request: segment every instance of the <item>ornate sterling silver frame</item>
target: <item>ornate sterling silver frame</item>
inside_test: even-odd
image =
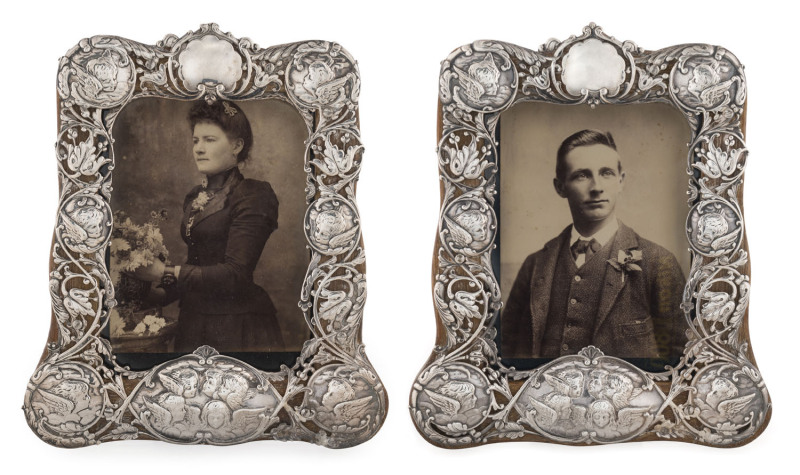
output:
[[[438,155],[442,187],[439,227],[435,250],[433,291],[438,332],[435,350],[415,381],[410,396],[410,413],[419,431],[429,442],[449,449],[510,440],[537,441],[579,445],[651,440],[674,440],[726,447],[744,445],[762,433],[771,415],[771,401],[753,358],[748,335],[749,264],[741,205],[744,168],[747,155],[743,135],[746,92],[742,64],[723,47],[692,43],[649,52],[629,41],[618,41],[591,23],[580,36],[548,41],[537,51],[498,41],[478,41],[455,50],[442,64],[439,87],[440,121]],[[499,140],[497,126],[501,113],[523,100],[569,105],[629,104],[655,102],[667,103],[681,112],[693,133],[685,170],[689,179],[686,235],[692,262],[681,305],[690,327],[689,339],[679,363],[658,373],[648,372],[592,346],[525,372],[503,365],[497,352],[494,323],[503,304],[491,259],[499,224],[493,208],[498,180],[497,147]],[[731,217],[729,233],[710,244],[698,233],[697,221],[705,212],[722,209]],[[585,411],[603,389],[614,390],[606,405],[613,401],[615,427],[587,422]],[[482,213],[486,239],[462,239],[453,219],[462,212]],[[559,408],[541,403],[547,395],[561,396]],[[579,49],[590,49],[592,54],[578,54]]]
[[[364,255],[355,192],[363,152],[358,123],[359,72],[354,59],[338,44],[325,41],[306,41],[262,49],[248,39],[222,32],[216,24],[207,24],[183,36],[169,35],[152,46],[109,35],[84,39],[60,60],[58,73],[59,131],[56,155],[59,170],[60,200],[51,256],[50,287],[53,320],[45,353],[27,387],[23,409],[31,429],[45,442],[62,447],[78,447],[125,439],[156,439],[175,443],[227,445],[256,440],[301,440],[333,448],[355,446],[374,436],[384,420],[388,401],[383,385],[366,357],[360,333],[366,294]],[[100,333],[109,322],[109,310],[117,303],[105,258],[113,223],[109,202],[114,164],[112,127],[120,111],[130,102],[143,96],[174,99],[237,100],[277,99],[292,105],[303,117],[308,133],[304,166],[307,211],[303,225],[311,257],[302,289],[297,289],[299,304],[312,337],[306,341],[294,366],[267,373],[206,346],[145,371],[133,371],[117,363],[110,341]],[[213,376],[231,374],[252,403],[230,415],[226,422],[177,421],[169,411],[142,402],[162,395],[182,401]],[[322,212],[340,217],[348,225],[318,234],[315,216]],[[101,219],[77,230],[69,216],[89,207]],[[193,382],[174,377],[183,370],[188,371]]]

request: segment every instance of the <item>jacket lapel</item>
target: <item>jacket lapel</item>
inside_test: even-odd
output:
[[[610,312],[624,286],[629,282],[628,278],[623,279],[623,271],[618,271],[612,265],[607,264],[602,292],[594,327],[593,334],[596,335]],[[610,259],[616,259],[620,251],[625,251],[638,248],[639,244],[636,235],[631,229],[620,222],[618,231],[613,239],[610,255]]]
[[[530,303],[532,319],[532,341],[536,352],[540,349],[545,328],[548,314],[554,276],[558,257],[562,246],[569,245],[569,240],[571,229],[571,224],[556,238],[546,243],[542,250],[542,257],[536,260],[531,279],[531,298]]]

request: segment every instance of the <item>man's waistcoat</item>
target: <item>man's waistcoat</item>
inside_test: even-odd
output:
[[[556,265],[541,353],[541,357],[555,357],[575,353],[591,343],[607,264],[613,238],[578,269],[568,246],[562,244]]]

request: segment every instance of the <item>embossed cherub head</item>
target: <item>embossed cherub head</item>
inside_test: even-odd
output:
[[[217,391],[219,387],[222,380],[223,372],[219,370],[214,369],[210,369],[205,372],[205,380],[202,386],[201,392],[208,397],[213,398],[217,397]]]
[[[472,237],[474,242],[482,242],[486,240],[488,236],[488,225],[489,217],[484,213],[474,209],[465,211],[454,218],[454,221],[467,231]]]
[[[237,373],[227,372],[222,377],[221,384],[217,392],[220,398],[228,403],[231,408],[235,409],[241,406],[249,387],[248,380],[242,375]]]
[[[230,420],[231,412],[227,405],[223,402],[218,400],[212,400],[203,407],[201,414],[201,421],[205,423],[209,428],[218,429],[225,425]]]
[[[699,95],[702,91],[719,83],[721,79],[717,69],[708,64],[699,64],[693,69],[692,76],[687,85],[687,90],[695,95]]]
[[[609,373],[608,371],[602,369],[592,370],[587,387],[589,395],[597,399],[603,399],[606,388],[606,384]]]
[[[474,63],[468,67],[468,72],[469,76],[478,82],[484,89],[484,93],[488,95],[496,95],[498,91],[499,85],[500,71],[496,65],[493,57],[491,53],[487,53],[482,61]]]
[[[82,228],[90,239],[97,239],[103,237],[103,226],[105,219],[104,213],[98,208],[91,206],[87,206],[85,207],[80,207],[70,214],[71,219]]]
[[[303,87],[313,95],[319,86],[331,81],[336,77],[331,67],[327,64],[321,61],[315,61],[308,66],[308,72],[303,81]]]
[[[333,377],[328,384],[326,393],[322,396],[322,405],[331,410],[338,404],[342,402],[354,399],[356,394],[354,389],[351,384],[344,379],[337,377]]]
[[[87,64],[87,70],[97,79],[100,84],[102,91],[106,92],[115,91],[118,69],[111,50],[107,49],[101,56],[91,60]]]
[[[590,425],[597,428],[604,428],[614,421],[615,417],[615,410],[613,405],[607,400],[596,400],[589,406],[588,415]]]
[[[727,233],[728,229],[728,224],[724,216],[718,213],[708,213],[701,216],[698,221],[698,227],[697,240],[700,245],[709,246],[717,238]]]
[[[724,377],[716,377],[711,384],[711,389],[706,398],[706,403],[715,408],[723,401],[738,396],[739,390],[733,382]]]
[[[330,209],[318,213],[314,218],[314,240],[319,243],[325,245],[329,244],[332,238],[343,233],[348,229],[349,225],[348,212],[337,209]]]
[[[182,394],[184,398],[191,398],[196,396],[198,387],[198,376],[197,372],[189,368],[184,368],[174,372],[171,376],[181,384],[183,388]]]

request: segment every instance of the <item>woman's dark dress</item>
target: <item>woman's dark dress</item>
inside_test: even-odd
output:
[[[203,345],[209,345],[222,353],[239,352],[271,352],[283,350],[283,343],[274,305],[266,291],[253,282],[253,273],[268,238],[277,227],[278,201],[270,185],[266,182],[243,178],[237,167],[208,178],[207,188],[197,186],[185,197],[181,234],[188,247],[187,263],[181,266],[177,282],[177,290],[180,300],[180,309],[176,342],[176,352],[191,352]],[[193,206],[201,191],[211,198],[202,206]]]

